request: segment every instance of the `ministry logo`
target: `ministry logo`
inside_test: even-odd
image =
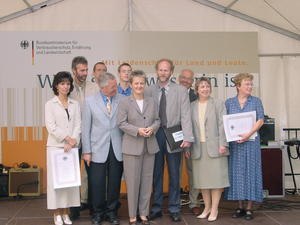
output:
[[[26,40],[22,40],[20,44],[21,48],[23,49],[27,49],[29,46],[29,42]]]

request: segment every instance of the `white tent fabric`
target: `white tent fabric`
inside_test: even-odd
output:
[[[288,37],[270,30],[221,12],[191,0],[87,0],[65,0],[37,11],[0,24],[0,30],[5,31],[85,31],[124,31],[129,30],[130,24],[129,16],[130,8],[132,11],[132,31],[194,31],[198,32],[211,31],[258,31],[259,55],[272,54],[289,54],[289,56],[260,57],[260,95],[265,109],[265,113],[276,120],[276,139],[281,140],[287,138],[287,134],[281,128],[291,128],[300,127],[300,118],[298,117],[300,110],[300,89],[298,86],[300,79],[300,41]],[[290,7],[289,20],[299,24],[300,20],[295,7]],[[276,15],[277,21],[277,26],[283,26],[291,31],[300,33],[299,31],[283,22]],[[269,12],[265,14],[266,21],[270,21],[273,13]],[[244,13],[248,11],[237,3],[234,7],[238,8]],[[249,14],[252,15],[256,9],[252,3]],[[213,1],[225,5],[233,1],[220,1]],[[300,172],[300,165],[295,165],[296,172]],[[288,163],[286,160],[286,170],[289,171]],[[293,0],[283,1],[285,5]],[[288,179],[285,186],[291,186]],[[279,2],[278,0],[274,1],[269,0],[268,2]],[[246,1],[249,2],[264,2],[262,1]],[[300,3],[296,0],[292,2]],[[131,2],[132,7],[128,7]],[[280,8],[284,5],[278,5]]]

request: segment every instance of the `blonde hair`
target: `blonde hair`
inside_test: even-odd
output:
[[[241,85],[241,82],[244,80],[248,80],[252,81],[254,77],[254,76],[248,73],[240,73],[234,77],[234,83],[237,89],[237,92],[239,92],[238,87],[242,86]]]

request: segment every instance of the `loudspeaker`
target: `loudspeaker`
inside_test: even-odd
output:
[[[265,147],[261,147],[261,154],[262,168],[263,186],[263,190],[268,190],[269,196],[267,197],[284,197],[285,195],[284,183],[283,154],[282,149],[279,147],[271,147],[263,146]]]
[[[261,143],[261,144],[266,145],[268,145],[268,141],[271,140],[275,141],[275,124],[273,123],[265,123],[259,130],[260,137]]]
[[[9,196],[13,196],[17,195],[17,191],[19,186],[19,195],[28,196],[37,196],[41,195],[42,191],[42,178],[41,176],[42,172],[42,168],[33,168],[19,169],[11,168],[9,171]]]
[[[0,197],[4,197],[8,196],[8,173],[4,174],[1,171],[0,176]]]

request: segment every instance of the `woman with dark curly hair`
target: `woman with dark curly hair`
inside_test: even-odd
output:
[[[68,213],[68,208],[72,206],[80,206],[80,200],[79,187],[74,187],[55,189],[54,190],[53,183],[50,152],[52,150],[61,148],[65,152],[69,152],[72,148],[77,147],[80,142],[81,122],[81,117],[80,106],[78,102],[68,97],[73,88],[73,78],[69,72],[59,72],[54,77],[52,88],[55,96],[45,104],[45,122],[48,133],[47,144],[47,208],[54,210],[54,221],[55,225],[72,224],[72,222],[69,218]]]

